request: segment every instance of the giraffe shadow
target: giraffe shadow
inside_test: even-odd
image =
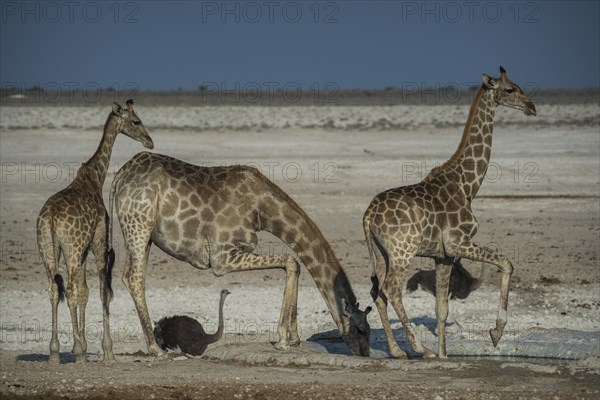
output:
[[[307,341],[315,342],[324,347],[327,352],[331,354],[352,355],[348,347],[339,335],[338,331],[334,329],[330,331],[317,333],[308,338]],[[392,356],[388,350],[387,342],[384,330],[382,328],[376,329],[371,328],[370,339],[371,357],[376,358],[387,358]],[[405,331],[401,326],[392,330],[395,338],[400,347],[405,350],[410,358],[421,358],[421,356],[413,351],[408,342]],[[412,324],[417,327],[422,326],[430,333],[437,337],[436,329],[437,327],[437,319],[425,316],[422,316],[411,319]],[[391,325],[402,325],[398,319],[390,319]],[[453,323],[447,323],[447,327],[453,325]]]
[[[49,354],[30,353],[32,354],[23,354],[16,357],[16,361],[33,362],[49,362]],[[60,364],[75,363],[75,356],[70,352],[61,352],[59,354],[60,360]]]
[[[381,358],[392,357],[388,349],[386,336],[383,329],[371,329],[370,342],[370,346],[372,350],[372,356],[376,358]],[[424,342],[423,334],[429,335],[430,334],[437,338],[437,319],[426,316],[411,318],[411,322],[416,329],[416,334],[422,343]],[[389,324],[401,326],[392,330],[394,336],[400,348],[404,350],[410,358],[422,358],[421,355],[413,351],[408,341],[406,332],[398,319],[391,319]],[[445,326],[450,326],[455,325],[448,321]],[[426,331],[423,331],[423,326]]]

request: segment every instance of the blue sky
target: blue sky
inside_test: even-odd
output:
[[[24,86],[56,84],[82,87],[90,83],[106,86],[123,86],[131,82],[141,89],[194,89],[204,83],[224,85],[229,88],[252,85],[277,87],[292,83],[308,87],[332,82],[340,88],[379,88],[408,85],[465,85],[480,82],[481,73],[497,75],[498,65],[503,65],[513,80],[543,88],[600,87],[600,1],[459,1],[455,2],[389,1],[168,1],[108,1],[84,2],[2,1],[1,6],[0,79],[4,87],[17,83]]]

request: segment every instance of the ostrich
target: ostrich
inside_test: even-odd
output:
[[[473,277],[468,270],[463,267],[459,258],[453,261],[449,287],[449,295],[450,299],[466,299],[471,293],[479,288],[483,280],[484,267],[482,263],[479,278]],[[436,270],[425,270],[416,272],[408,281],[406,287],[408,293],[415,291],[419,287],[434,296],[436,295]]]
[[[182,352],[196,356],[203,354],[209,344],[214,343],[220,340],[224,331],[223,308],[225,299],[231,292],[225,289],[221,291],[219,307],[219,322],[217,331],[213,334],[207,334],[200,323],[195,319],[185,316],[175,316],[162,318],[156,325],[154,329],[154,334],[158,344],[163,350],[172,349],[178,349]]]

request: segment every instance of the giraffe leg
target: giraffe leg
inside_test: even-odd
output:
[[[129,286],[129,279],[131,272],[132,261],[131,254],[127,251],[125,258],[124,270],[123,273],[122,277],[122,281],[126,288],[130,291]]]
[[[402,291],[408,267],[412,258],[416,253],[418,246],[411,243],[403,243],[388,254],[397,256],[402,253],[405,257],[401,259],[396,259],[391,255],[389,259],[389,272],[382,286],[382,290],[389,300],[399,317],[407,336],[408,341],[412,349],[421,355],[425,358],[431,358],[436,356],[428,347],[423,346],[415,333],[409,318],[405,310],[402,299]]]
[[[297,309],[298,279],[300,268],[294,259],[290,257],[277,255],[271,256],[261,256],[244,251],[232,245],[224,245],[217,254],[211,256],[210,262],[213,268],[213,273],[218,276],[233,272],[255,270],[279,268],[285,268],[286,272],[286,282],[278,329],[279,340],[274,346],[280,350],[288,350],[291,345],[297,345],[300,341],[297,329]]]
[[[442,359],[447,359],[446,346],[446,322],[448,315],[448,296],[450,277],[452,269],[452,263],[445,260],[436,259],[436,312],[438,332],[438,357]]]
[[[155,200],[152,195],[143,195],[141,201],[134,196],[130,196],[117,200],[117,214],[125,242],[127,252],[122,280],[129,292],[135,305],[146,341],[148,352],[157,357],[162,357],[166,354],[158,345],[154,336],[152,323],[148,310],[145,293],[145,280],[147,269],[148,258],[151,246],[151,234],[155,223],[154,219],[156,215]],[[143,214],[144,218],[126,219],[126,212],[137,212],[137,210],[144,210]]]
[[[298,285],[298,279],[300,272],[300,267],[296,261],[297,260],[289,259],[286,265],[286,285],[284,291],[284,304],[287,298],[287,305],[282,305],[281,319],[284,319],[284,313],[283,308],[286,307],[286,320],[282,321],[280,319],[280,325],[284,324],[289,327],[289,341],[290,345],[295,347],[299,345],[301,341],[298,333],[297,320]]]
[[[499,306],[495,328],[490,329],[490,334],[494,347],[496,347],[502,336],[507,320],[507,311],[510,282],[514,267],[508,258],[493,251],[476,245],[472,243],[465,243],[449,249],[449,254],[454,256],[466,258],[475,261],[479,261],[496,265],[502,271],[502,277],[500,299]]]
[[[59,296],[59,289],[58,284],[55,279],[58,273],[58,269],[60,254],[60,248],[57,243],[53,243],[51,237],[47,239],[41,238],[38,239],[38,246],[42,260],[43,260],[49,282],[49,296],[52,312],[52,329],[51,338],[49,346],[49,361],[53,363],[60,363],[59,350],[60,352],[60,343],[58,339],[57,327]]]
[[[127,250],[124,270],[122,280],[129,292],[135,305],[147,345],[148,352],[157,357],[164,357],[166,353],[158,345],[153,332],[153,328],[147,305],[145,293],[145,279],[147,271],[147,264],[152,242],[151,235],[155,225],[157,212],[156,207],[157,200],[156,193],[138,193],[134,192],[120,198],[118,193],[113,195],[111,202],[116,201],[117,214]],[[126,218],[131,215],[137,215],[137,218]]]
[[[299,346],[300,340],[297,329],[297,308],[298,286],[298,278],[300,269],[295,260],[289,258],[285,260],[286,282],[284,289],[284,293],[278,327],[279,342],[274,345],[277,350],[288,350],[290,346]],[[271,262],[278,267],[278,260],[266,260],[267,263]]]
[[[406,333],[409,344],[413,350],[421,355],[425,358],[432,358],[436,356],[431,350],[424,346],[423,346],[415,333],[409,318],[404,308],[402,297],[402,291],[401,287],[399,288],[393,287],[384,291],[389,292],[388,297],[400,319]]]
[[[126,267],[123,278],[134,302],[146,340],[148,352],[157,357],[162,357],[166,354],[158,345],[154,336],[152,323],[149,314],[145,294],[145,280],[148,258],[151,246],[151,242],[146,240],[146,245],[141,249],[137,246],[131,250],[129,263]]]
[[[402,350],[398,345],[393,334],[389,320],[387,308],[387,299],[382,291],[380,291],[375,303],[380,316],[380,317],[386,337],[389,350],[393,357],[403,359],[407,359],[408,357],[405,351]]]
[[[87,343],[85,334],[86,328],[85,321],[86,307],[88,302],[89,294],[89,290],[87,285],[86,278],[85,261],[83,261],[80,268],[79,272],[78,287],[79,288],[78,299],[79,321],[78,320],[79,328],[79,333],[81,341],[82,349],[82,353],[84,358],[87,350]]]
[[[72,351],[75,356],[76,362],[83,362],[85,358],[83,342],[81,336],[81,331],[79,327],[78,315],[77,314],[79,302],[79,285],[81,269],[81,252],[77,251],[72,251],[66,256],[68,275],[69,273],[67,289],[67,303],[69,308],[72,325],[73,337],[73,347]]]
[[[103,337],[102,341],[103,357],[104,361],[114,361],[113,344],[110,332],[110,321],[109,316],[110,296],[106,293],[105,280],[106,260],[105,255],[107,251],[106,234],[106,225],[104,220],[98,222],[92,248],[92,252],[96,262],[99,280],[99,289],[103,312]]]
[[[49,361],[55,363],[60,363],[60,343],[58,339],[57,328],[58,305],[59,303],[59,293],[58,286],[54,280],[55,279],[51,279],[50,284],[50,298],[52,309],[52,334],[50,343],[49,347],[50,351]]]
[[[407,354],[398,345],[393,333],[389,320],[387,302],[387,298],[381,289],[377,288],[377,296],[375,302],[386,337],[387,342],[390,353],[394,358],[406,359],[408,358]],[[379,278],[379,274],[383,278],[385,278],[387,269],[386,264],[386,260],[382,253],[383,250],[378,247],[373,238],[369,230],[365,228],[365,233],[370,244],[369,249],[373,254],[374,258],[375,275]]]

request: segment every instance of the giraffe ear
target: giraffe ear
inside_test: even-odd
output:
[[[482,76],[483,82],[487,89],[488,88],[497,88],[498,86],[498,84],[495,79],[486,74],[482,74]]]
[[[122,116],[123,110],[121,106],[118,103],[114,102],[113,101],[112,107],[113,113],[120,117]]]

